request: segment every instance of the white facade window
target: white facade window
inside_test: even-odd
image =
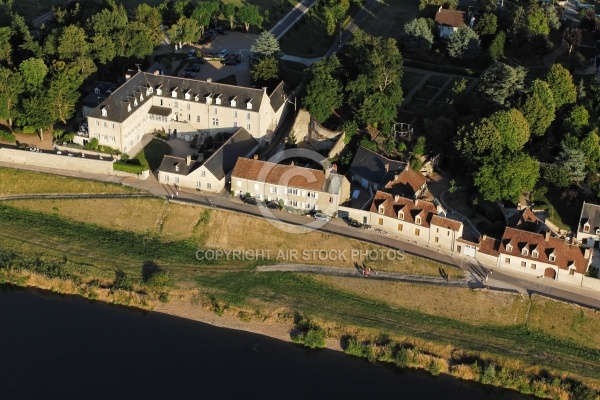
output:
[[[106,142],[108,142],[108,135],[104,135],[103,137],[103,141]]]
[[[106,117],[107,115],[107,108],[105,107],[103,108],[102,108],[101,112],[102,116]]]
[[[233,118],[237,118],[237,110],[234,110],[233,114]]]
[[[421,224],[421,217],[419,216],[418,215],[415,219],[415,223],[417,224]]]
[[[188,112],[191,108],[191,104],[187,103],[186,105]]]
[[[234,121],[233,123],[233,127],[236,128],[238,127],[237,121]]]
[[[197,188],[201,188],[201,181],[196,181],[196,186]]]
[[[211,183],[207,183],[207,185],[206,183],[207,189],[211,189],[212,185]]]
[[[96,127],[97,126],[99,126],[99,122],[97,119],[95,122]]]
[[[278,188],[276,187],[271,187],[270,193],[277,194],[278,192]]]
[[[103,127],[106,128],[107,128],[107,123],[105,120],[103,123]]]
[[[310,191],[307,193],[307,197],[316,199],[317,197],[317,193],[315,192],[310,192]]]
[[[247,124],[247,130],[250,131],[251,129],[251,124]]]
[[[178,108],[178,101],[174,101],[174,108]]]
[[[191,97],[188,91],[184,96],[185,100],[190,100]],[[188,103],[188,111],[190,106]]]
[[[231,106],[234,107],[236,106],[236,102],[234,98],[232,101],[231,99]]]
[[[220,105],[221,103],[221,98],[219,97],[217,97],[215,103],[216,101],[216,104]]]
[[[213,108],[213,114],[216,115],[218,114],[218,109],[217,108]]]
[[[298,189],[292,188],[288,188],[288,194],[298,195]]]
[[[380,206],[378,211],[379,211],[380,214],[383,214],[384,212],[384,207],[382,206]]]
[[[556,258],[554,254],[551,254],[549,257],[549,261],[554,262],[555,262]]]
[[[212,121],[212,126],[217,127],[219,126],[219,119],[217,118],[213,118]]]
[[[296,207],[298,206],[298,202],[295,200],[291,200],[290,203],[291,206]]]
[[[198,114],[196,121],[199,122],[200,122],[200,117]]]
[[[212,99],[210,96],[205,98],[206,99],[206,103],[208,104],[212,104]]]
[[[250,114],[248,111],[246,114],[246,120],[250,120]]]
[[[110,139],[112,143],[115,143],[116,142],[115,137],[116,136],[111,136]]]
[[[167,182],[169,181],[169,175],[164,175],[164,181]]]
[[[247,110],[248,109],[252,109],[252,104],[253,103],[250,102],[246,103]]]
[[[403,220],[404,218],[404,213],[401,211],[399,211],[398,216],[399,219]]]
[[[111,129],[114,130],[115,128],[115,124],[113,123],[111,123]]]
[[[179,183],[179,177],[175,177],[175,181],[174,179],[175,183]]]
[[[201,172],[201,176],[204,177],[206,176],[206,171],[202,170]]]
[[[188,114],[187,116],[187,120],[190,121],[191,121],[191,114]]]
[[[163,106],[163,99],[160,99],[159,102],[160,106]]]

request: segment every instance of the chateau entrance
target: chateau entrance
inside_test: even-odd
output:
[[[552,268],[546,268],[544,272],[544,277],[555,279],[556,277],[556,271]]]

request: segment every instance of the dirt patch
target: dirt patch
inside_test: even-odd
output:
[[[30,146],[35,146],[38,148],[48,150],[52,150],[54,149],[52,141],[52,134],[49,132],[44,132],[44,142],[39,138],[38,134],[34,134],[16,133],[14,134],[17,141],[21,143],[24,143]]]
[[[433,289],[429,286],[411,283],[380,281],[342,277],[320,276],[315,276],[314,279],[327,283],[333,287],[365,297],[385,302],[399,307],[418,310],[428,314],[449,318],[478,325],[514,325],[523,323],[526,317],[528,300],[522,295],[438,286]]]
[[[198,207],[171,203],[168,207],[168,211],[163,219],[162,228],[162,234],[166,236],[171,236],[175,238],[189,238],[193,236],[195,227],[203,210]]]

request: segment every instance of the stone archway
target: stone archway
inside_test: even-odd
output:
[[[556,277],[556,273],[555,269],[551,268],[546,268],[544,272],[544,277],[555,279]]]

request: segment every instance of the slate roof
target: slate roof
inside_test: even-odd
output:
[[[117,89],[118,85],[112,83],[102,82],[96,82],[95,85],[94,90],[89,93],[82,101],[83,106],[91,107],[95,107],[101,103],[105,99],[113,92]]]
[[[435,22],[439,25],[452,27],[457,28],[461,26],[466,24],[466,14],[464,11],[441,9],[435,14]]]
[[[273,91],[269,97],[273,109],[276,113],[282,105],[284,105],[285,101],[289,96],[291,91],[289,87],[282,81]]]
[[[191,172],[200,166],[201,163],[196,161],[191,161],[190,165],[187,165],[187,160],[184,158],[167,155],[164,155],[161,163],[159,167],[159,171],[169,173],[186,176]]]
[[[185,93],[189,92],[192,100],[197,96],[199,102],[206,102],[206,96],[215,97],[220,96],[223,106],[231,107],[231,100],[235,99],[235,108],[245,110],[249,101],[252,105],[252,111],[256,112],[260,109],[264,91],[260,89],[243,87],[170,76],[152,74],[144,72],[138,72],[116,90],[97,107],[90,112],[89,117],[110,120],[108,121],[122,122],[151,97],[156,95],[157,88],[161,89],[163,93],[161,97],[172,98],[172,91],[175,90],[177,94],[177,99],[184,99]],[[107,117],[103,117],[100,110],[107,106]],[[146,91],[148,87],[153,87],[153,93],[148,96]],[[127,108],[131,105],[131,113]],[[138,105],[133,104],[137,99]]]
[[[406,168],[385,185],[385,190],[395,194],[399,194],[406,197],[413,197],[420,188],[426,183],[426,179],[424,175],[417,171],[413,170],[410,166],[406,165]]]
[[[595,234],[597,229],[600,229],[600,205],[593,204],[584,202],[581,213],[579,222],[578,231],[584,233],[584,232],[583,228],[586,223],[589,223],[590,227],[589,231],[585,233],[590,233]]]
[[[439,215],[433,215],[431,218],[430,224],[452,230],[458,232],[463,224],[459,221],[458,221],[443,217]]]
[[[223,179],[234,167],[239,157],[245,157],[254,149],[258,146],[258,141],[248,132],[244,128],[240,128],[216,151],[204,161],[204,166],[219,180]]]
[[[254,181],[261,182],[295,188],[319,191],[323,191],[325,183],[325,175],[324,171],[290,165],[285,165],[240,157],[235,165],[232,173],[232,177]]]
[[[171,71],[167,69],[164,65],[159,62],[155,61],[146,71],[147,72],[153,74],[157,73],[161,75],[172,75]]]
[[[384,207],[384,211],[383,215],[393,218],[398,219],[398,213],[402,210],[404,214],[404,221],[414,224],[417,216],[421,216],[421,226],[429,227],[431,219],[437,212],[436,206],[431,202],[420,200],[413,200],[381,191],[377,191],[372,202],[370,212],[379,214],[380,205]]]
[[[569,244],[564,240],[556,237],[530,232],[509,227],[507,227],[504,232],[499,244],[498,252],[503,255],[509,255],[543,263],[555,265],[561,269],[567,270],[570,265],[574,265],[577,272],[583,274],[587,271],[589,255],[585,257],[585,250],[576,245]],[[523,248],[527,249],[529,255],[522,255]],[[537,251],[538,255],[535,259],[532,254],[534,249]],[[555,261],[549,261],[552,253],[555,257]],[[507,247],[509,244],[513,247],[508,251]]]
[[[349,170],[353,175],[381,185],[382,186],[386,184],[394,178],[395,174],[399,173],[405,169],[406,165],[405,163],[399,161],[391,160],[368,149],[362,146],[360,146],[357,151]],[[386,173],[385,165],[389,165],[389,169]]]

